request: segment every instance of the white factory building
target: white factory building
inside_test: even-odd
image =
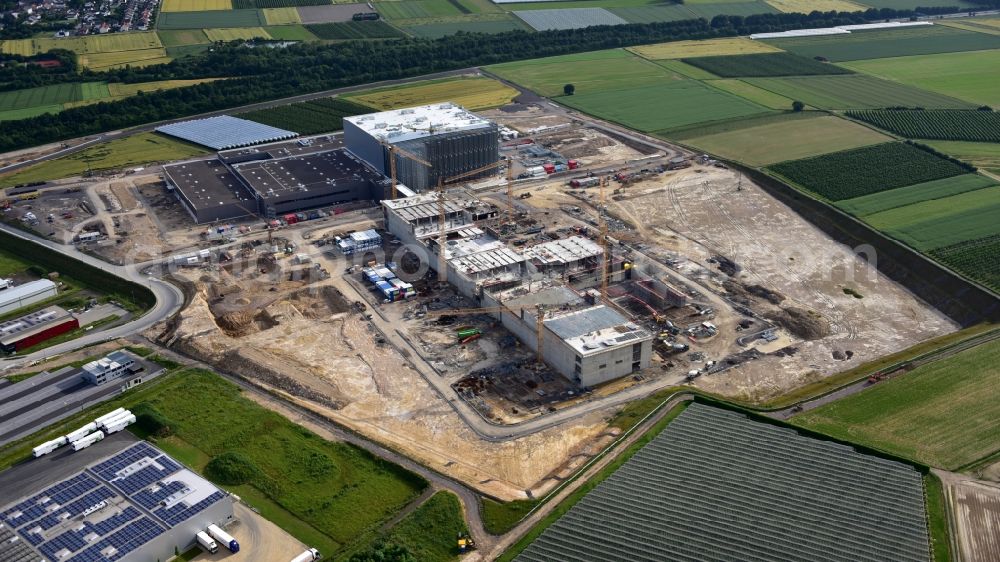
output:
[[[26,283],[21,285],[10,287],[8,281],[8,287],[0,291],[0,314],[6,314],[47,299],[57,295],[57,287],[55,283],[47,279],[43,279]]]
[[[390,176],[390,145],[397,147],[425,161],[428,165],[416,161],[402,154],[394,155],[398,181],[414,191],[424,191],[437,185],[439,179],[447,179],[499,161],[499,131],[496,124],[449,102],[417,107],[387,111],[344,118],[343,123],[345,144],[347,148],[386,176]],[[486,170],[480,176],[492,175],[496,170]],[[477,175],[470,175],[464,179],[474,179]]]

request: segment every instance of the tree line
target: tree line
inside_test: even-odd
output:
[[[333,44],[302,43],[282,48],[249,48],[245,42],[232,42],[200,55],[140,69],[126,68],[99,73],[85,71],[76,75],[79,79],[123,82],[220,77],[239,77],[177,89],[145,93],[118,101],[98,103],[26,119],[0,123],[0,152],[153,122],[329,89],[504,62],[669,41],[690,40],[862,23],[890,18],[909,17],[914,13],[908,10],[874,9],[863,12],[829,12],[764,14],[744,17],[718,16],[710,22],[704,19],[535,32],[515,31],[491,35],[462,33],[436,39],[408,38],[390,41],[358,41]]]

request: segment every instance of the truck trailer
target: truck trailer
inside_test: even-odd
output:
[[[120,407],[112,411],[95,419],[93,422],[99,426],[103,424],[103,422],[119,417],[127,411],[125,408]]]
[[[49,453],[68,443],[67,437],[63,436],[44,443],[38,446],[33,449],[33,456],[37,458]]]
[[[127,425],[135,422],[136,418],[130,411],[126,410],[123,414],[106,420],[98,424],[99,428],[106,431],[110,427],[119,425],[124,421],[126,426]]]
[[[106,435],[101,431],[96,431],[96,432],[86,436],[78,440],[72,442],[72,447],[74,452],[82,450],[103,439]]]
[[[213,538],[218,541],[229,550],[234,553],[238,552],[240,547],[238,543],[234,538],[215,524],[209,526],[207,530],[209,535]]]
[[[94,431],[98,429],[97,424],[92,422],[70,433],[65,436],[68,442],[74,442],[79,440],[89,435]]]
[[[199,531],[196,535],[196,539],[198,543],[203,549],[212,554],[215,554],[218,550],[218,545],[207,533],[203,531]]]
[[[129,414],[128,416],[121,418],[116,418],[103,427],[103,431],[107,434],[115,433],[124,429],[133,422],[137,421],[134,415]]]
[[[321,556],[318,550],[313,548],[312,547],[294,558],[289,562],[308,562],[318,560]]]

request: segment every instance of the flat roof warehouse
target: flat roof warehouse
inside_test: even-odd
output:
[[[490,121],[474,114],[459,106],[449,103],[443,103],[362,115],[344,118],[344,121],[349,122],[377,139],[393,143],[401,142],[450,132],[468,130],[493,126]]]

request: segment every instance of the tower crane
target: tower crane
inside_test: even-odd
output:
[[[602,248],[602,255],[600,287],[600,294],[602,302],[607,303],[608,277],[609,262],[610,262],[608,238],[608,228],[605,213],[605,189],[608,182],[607,176],[602,176],[600,183],[598,217],[600,233],[600,238],[599,242]]]
[[[497,161],[446,179],[442,183],[448,184],[470,176],[472,176],[488,170],[506,165],[506,193],[508,202],[507,209],[508,216],[506,220],[511,221],[514,217],[513,184],[513,159],[510,157],[504,157]]]
[[[418,156],[413,153],[388,142],[384,140],[379,141],[389,152],[389,161],[391,185],[391,199],[397,199],[397,187],[398,181],[397,176],[396,155],[398,154],[410,160],[429,168],[433,167],[431,163]]]

